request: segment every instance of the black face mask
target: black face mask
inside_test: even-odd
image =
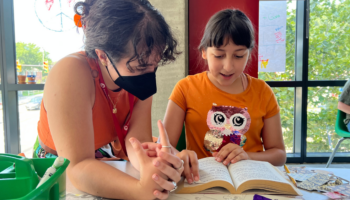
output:
[[[157,92],[156,79],[155,71],[153,72],[140,75],[136,76],[121,76],[119,72],[110,58],[106,52],[107,56],[117,73],[118,73],[119,77],[115,80],[112,79],[116,85],[117,85],[125,90],[138,98],[143,101],[153,95]],[[110,74],[107,65],[106,68],[111,78],[112,78]]]

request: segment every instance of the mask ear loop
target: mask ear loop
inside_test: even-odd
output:
[[[116,67],[110,58],[109,56],[105,51],[105,53],[112,65],[116,71],[118,75],[121,79],[123,79]],[[106,65],[107,72],[108,70],[109,75],[113,81],[113,78],[111,76],[107,66]]]

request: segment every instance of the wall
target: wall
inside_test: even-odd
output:
[[[230,9],[235,8],[239,9],[245,13],[249,17],[252,22],[255,29],[256,44],[258,44],[258,38],[259,16],[259,0],[243,0],[239,1],[231,0],[219,0],[215,1],[211,0],[190,0],[189,3],[189,74],[195,74],[203,71],[207,69],[204,62],[199,62],[199,54],[197,48],[203,35],[204,30],[207,22],[212,15],[219,11],[223,9],[230,8]],[[245,72],[255,77],[259,76],[258,75],[258,48],[253,52],[253,56],[249,66],[246,69],[248,70]]]
[[[163,66],[159,67],[156,74],[157,82],[157,93],[153,96],[152,115],[152,128],[154,136],[159,136],[158,129],[156,121],[160,119],[163,120],[167,105],[169,97],[176,83],[187,75],[188,63],[188,39],[187,41],[188,32],[187,34],[188,20],[187,14],[188,8],[188,0],[149,0],[153,6],[159,10],[162,14],[167,22],[170,26],[179,44],[178,49],[182,54],[178,56],[177,60],[173,63]]]

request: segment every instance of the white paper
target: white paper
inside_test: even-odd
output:
[[[268,180],[285,183],[289,184],[288,183],[286,179],[285,179],[281,176],[279,176],[279,174],[269,163],[265,162],[249,160],[243,160],[229,166],[228,168],[232,178],[236,187],[236,189],[243,183],[250,180]]]
[[[259,18],[259,45],[258,66],[259,72],[285,72],[286,58],[286,27],[287,5],[287,1],[260,1]]]
[[[189,184],[186,182],[184,183],[184,187],[191,187],[210,182],[216,180],[220,180],[225,181],[233,185],[230,175],[226,166],[221,163],[216,161],[214,157],[209,157],[202,159],[198,160],[199,164],[199,169],[200,183],[197,183]]]

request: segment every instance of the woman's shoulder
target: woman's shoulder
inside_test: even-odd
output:
[[[89,90],[94,88],[86,86],[93,86],[93,79],[90,66],[86,58],[83,54],[77,53],[72,54],[68,55],[57,62],[50,71],[45,84],[45,88],[50,87],[63,87],[78,88]]]

